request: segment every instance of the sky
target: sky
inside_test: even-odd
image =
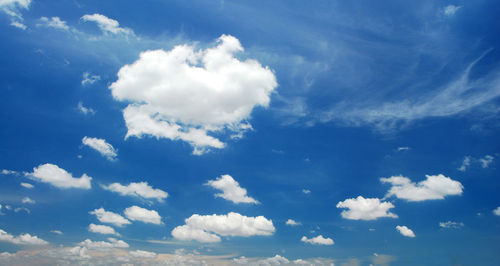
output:
[[[500,258],[500,184],[499,177],[500,136],[500,3],[496,1],[200,1],[153,0],[125,1],[0,0],[0,265],[448,265],[498,265]]]

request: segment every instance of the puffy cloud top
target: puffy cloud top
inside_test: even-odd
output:
[[[395,176],[388,178],[380,178],[381,182],[393,184],[386,196],[387,197],[394,195],[398,198],[404,199],[410,201],[419,201],[440,199],[444,199],[445,196],[452,195],[461,195],[463,191],[463,186],[461,183],[443,175],[439,174],[440,175],[426,175],[427,179],[418,183],[411,182],[409,178],[401,176]]]
[[[92,178],[84,174],[79,178],[74,178],[71,173],[69,173],[65,170],[60,168],[56,165],[48,163],[34,168],[33,173],[26,173],[26,175],[31,177],[36,180],[47,183],[59,188],[72,188],[91,189],[91,182]]]
[[[33,236],[27,233],[26,234],[22,234],[18,236],[17,237],[10,234],[5,231],[0,229],[0,241],[8,242],[19,245],[44,245],[48,244],[48,242],[35,236]]]
[[[95,22],[104,34],[110,33],[113,34],[118,34],[133,35],[133,31],[131,30],[132,29],[119,27],[119,22],[113,19],[107,17],[101,14],[94,14],[90,15],[88,14],[84,15],[81,19],[84,21],[88,21]]]
[[[88,213],[95,215],[100,222],[105,223],[113,224],[117,226],[122,226],[126,224],[130,224],[131,222],[120,215],[116,213],[110,212],[102,208],[100,208],[94,210]]]
[[[302,242],[319,245],[333,245],[334,243],[334,241],[330,238],[325,238],[321,235],[319,235],[317,236],[309,239],[305,236],[304,235],[301,239]]]
[[[414,232],[406,226],[398,226],[400,225],[396,226],[396,228],[402,235],[407,237],[414,238],[415,236]]]
[[[82,144],[86,145],[94,149],[109,160],[113,161],[114,160],[116,159],[117,155],[117,150],[110,144],[104,139],[94,138],[85,136],[82,140]]]
[[[124,213],[127,218],[133,221],[141,221],[145,223],[159,224],[163,223],[161,221],[161,216],[154,210],[150,210],[136,206],[132,206],[126,209],[125,209]]]
[[[395,213],[388,212],[389,209],[394,208],[393,204],[389,202],[382,202],[377,198],[365,198],[361,196],[356,197],[358,198],[351,198],[340,202],[335,206],[338,208],[346,208],[349,210],[343,210],[341,214],[343,218],[355,220],[374,220],[383,217],[397,218],[398,217]]]
[[[187,45],[179,45],[169,51],[155,50],[142,52],[138,60],[132,64],[123,66],[118,73],[118,80],[111,85],[112,95],[116,100],[131,102],[123,111],[124,117],[128,130],[126,137],[147,135],[174,140],[183,140],[195,147],[194,154],[201,154],[209,148],[222,148],[226,145],[215,137],[208,135],[208,132],[216,132],[225,129],[240,133],[251,128],[246,120],[250,118],[250,114],[255,106],[269,106],[270,95],[277,85],[274,73],[267,67],[262,67],[258,61],[250,59],[242,61],[233,56],[237,52],[242,52],[243,48],[237,38],[229,35],[222,35],[218,40],[218,44],[214,47],[196,51],[194,47]]]
[[[234,203],[252,203],[256,204],[260,203],[251,197],[247,196],[247,192],[245,188],[240,187],[239,183],[233,179],[230,175],[223,175],[215,180],[209,180],[206,185],[213,187],[222,191],[222,193],[215,194],[216,197],[220,197],[233,202]]]
[[[118,193],[125,196],[126,195],[140,197],[147,199],[155,199],[161,202],[168,197],[168,193],[160,189],[154,189],[150,186],[149,186],[147,182],[140,182],[136,183],[132,182],[127,185],[122,185],[118,183],[113,183],[107,186],[102,186],[104,189]]]

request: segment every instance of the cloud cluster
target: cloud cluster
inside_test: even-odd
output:
[[[125,101],[131,103],[122,111],[128,130],[126,138],[133,136],[140,137],[146,135],[173,140],[181,140],[193,145],[195,155],[203,154],[211,148],[222,149],[226,144],[210,134],[227,130],[239,134],[252,128],[247,121],[254,107],[259,106],[268,107],[270,100],[270,95],[277,86],[275,75],[269,68],[261,66],[259,62],[249,59],[241,61],[234,56],[236,52],[242,52],[243,48],[237,38],[229,35],[222,35],[217,41],[217,46],[196,51],[193,46],[185,45],[176,46],[170,51],[160,50],[144,51],[136,62],[122,67],[118,73],[118,80],[110,85],[113,97],[119,101]]]
[[[98,220],[103,223],[107,223],[115,225],[120,227],[127,224],[128,224],[132,223],[119,214],[107,211],[103,208],[98,208],[88,213],[94,215],[95,215]]]
[[[102,249],[123,248],[127,248],[129,247],[128,243],[125,242],[121,240],[118,240],[114,238],[108,238],[108,242],[104,241],[93,241],[89,239],[87,239],[83,241],[78,244],[80,246],[85,247],[88,249]]]
[[[124,196],[131,196],[140,197],[146,199],[155,199],[159,202],[161,202],[168,197],[168,193],[160,189],[155,189],[150,186],[147,182],[132,182],[127,185],[122,185],[119,183],[113,183],[107,186],[103,185],[102,188],[109,191],[116,192]]]
[[[234,203],[251,203],[256,204],[260,203],[251,197],[247,196],[247,189],[240,187],[239,183],[233,179],[230,175],[223,175],[217,179],[213,180],[210,180],[205,184],[223,192],[215,194],[216,197],[220,197],[233,202]]]
[[[318,235],[318,236],[311,238],[310,239],[305,236],[302,237],[301,240],[303,242],[311,244],[320,245],[333,245],[334,243],[334,241],[330,238],[325,238],[321,235]]]
[[[396,218],[399,217],[395,214],[388,211],[395,206],[389,202],[382,202],[377,198],[365,198],[361,196],[356,197],[358,198],[350,198],[340,202],[335,206],[338,208],[346,208],[349,210],[343,210],[341,214],[343,218],[354,220],[373,220],[384,217]]]
[[[17,237],[12,235],[1,229],[0,230],[0,241],[12,243],[18,245],[46,245],[49,243],[48,242],[35,236],[33,236],[27,233],[19,235]]]
[[[488,168],[491,163],[493,162],[494,158],[493,156],[489,155],[485,155],[484,157],[480,158],[475,158],[471,156],[465,156],[461,165],[459,168],[456,168],[460,171],[465,172],[472,162],[480,164],[482,168]]]
[[[388,178],[382,178],[380,179],[382,183],[388,183],[392,185],[391,189],[387,193],[386,197],[395,196],[398,198],[410,201],[418,201],[442,199],[446,196],[453,195],[461,195],[463,191],[463,186],[461,183],[443,175],[439,174],[440,175],[426,175],[426,179],[418,183],[411,182],[409,178],[401,176],[395,176]]]
[[[456,228],[454,229],[462,228],[464,225],[464,223],[460,222],[446,221],[448,222],[440,222],[439,225],[442,228]]]
[[[407,237],[414,238],[415,236],[414,232],[406,226],[398,226],[400,225],[396,226],[396,228],[401,234],[402,235]]]
[[[31,3],[31,0],[0,0],[0,11],[2,11],[7,14],[10,18],[12,26],[25,30],[27,29],[27,26],[23,24],[23,20],[24,20],[19,10],[22,9],[28,9]]]
[[[25,173],[25,175],[42,182],[50,184],[56,187],[64,189],[70,188],[91,189],[91,182],[92,178],[84,174],[79,178],[74,178],[71,173],[69,173],[65,170],[53,164],[47,163],[34,168],[32,173]]]
[[[81,75],[83,75],[83,78],[81,82],[82,86],[85,86],[93,84],[101,79],[102,78],[98,75],[92,75],[88,72],[85,72]]]
[[[275,230],[272,221],[267,219],[263,216],[251,217],[244,216],[237,213],[231,212],[226,215],[201,215],[195,214],[185,220],[185,225],[179,226],[173,229],[171,233],[174,238],[181,240],[196,240],[200,242],[220,242],[221,240],[220,236],[239,236],[246,237],[258,235],[268,236],[273,234]]]
[[[105,139],[94,138],[85,136],[82,140],[82,144],[83,144],[92,148],[97,151],[103,156],[107,158],[108,160],[112,161],[116,159],[117,155],[117,151],[111,144],[107,143]]]

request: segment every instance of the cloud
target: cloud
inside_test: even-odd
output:
[[[361,196],[356,197],[358,198],[350,198],[340,202],[335,206],[338,208],[346,208],[349,210],[344,210],[341,212],[341,216],[346,219],[357,220],[373,220],[384,217],[396,218],[399,217],[395,214],[387,211],[390,209],[395,207],[391,202],[382,202],[377,198],[365,198]]]
[[[490,155],[488,155],[484,156],[485,157],[479,159],[479,161],[481,164],[482,168],[488,168],[488,167],[493,161],[494,157]]]
[[[132,182],[125,186],[118,183],[113,183],[107,186],[103,185],[102,188],[109,191],[116,192],[124,196],[128,195],[129,196],[141,197],[145,199],[155,199],[159,202],[161,202],[168,197],[168,193],[162,190],[158,189],[154,189],[150,186],[149,186],[147,182],[140,182],[136,183]]]
[[[14,209],[14,212],[18,213],[19,212],[24,211],[29,214],[30,212],[30,210],[28,208],[24,207],[18,207]],[[6,207],[7,209],[7,206]]]
[[[34,204],[37,202],[28,197],[26,197],[22,199],[22,203],[29,204]]]
[[[2,168],[1,174],[8,175],[19,175],[19,172],[11,170],[3,169]]]
[[[302,189],[302,193],[306,194],[310,194],[312,192],[310,190],[306,189]]]
[[[210,180],[205,184],[223,192],[215,194],[216,197],[220,197],[233,202],[237,204],[240,203],[247,203],[258,204],[260,203],[251,197],[247,196],[247,189],[240,187],[239,183],[233,179],[230,175],[223,175],[214,180]]]
[[[62,231],[58,230],[51,230],[50,232],[54,233],[55,234],[61,235],[64,233]]]
[[[53,28],[67,31],[68,30],[71,28],[67,25],[66,21],[61,20],[59,17],[53,17],[49,18],[45,17],[41,17],[40,20],[41,23],[37,24],[37,26],[40,26]]]
[[[330,266],[334,265],[333,261],[332,259],[324,258],[297,259],[292,261],[280,255],[276,254],[274,257],[264,258],[249,258],[242,256],[238,258],[233,258],[232,264],[244,265],[257,266],[283,265],[305,265]]]
[[[34,168],[32,173],[25,173],[25,175],[42,182],[50,184],[56,187],[64,189],[70,188],[91,189],[91,182],[92,178],[84,174],[79,178],[74,178],[71,173],[69,173],[63,169],[59,168],[58,166],[53,164],[47,163]]]
[[[447,5],[449,6],[446,6],[443,10],[443,14],[447,16],[453,16],[457,11],[463,7],[464,6]]]
[[[500,206],[498,207],[497,208],[493,210],[494,215],[500,216]]]
[[[386,266],[391,265],[389,264],[397,259],[393,256],[384,254],[380,254],[374,253],[372,259],[372,261],[373,265],[377,265]]]
[[[88,72],[84,72],[83,74],[83,78],[81,82],[82,86],[92,85],[93,84],[101,79],[102,78],[98,75],[92,75]]]
[[[89,249],[101,249],[122,248],[128,248],[129,246],[127,243],[121,240],[118,240],[114,238],[108,238],[109,242],[103,241],[93,241],[89,239],[87,239],[79,243],[78,245],[81,246],[85,247]]]
[[[98,225],[91,223],[88,228],[89,231],[92,232],[102,234],[104,234],[119,235],[112,227],[104,225]]]
[[[321,235],[319,235],[317,236],[309,239],[305,236],[304,235],[301,239],[301,241],[306,243],[318,245],[333,245],[334,243],[334,241],[330,238],[325,238]]]
[[[99,14],[94,14],[90,15],[88,14],[84,15],[81,19],[84,21],[88,21],[95,22],[103,33],[105,34],[109,34],[109,33],[113,34],[134,35],[134,33],[131,29],[119,27],[119,22],[113,19],[107,17],[103,15]]]
[[[107,211],[102,208],[98,208],[88,213],[94,215],[95,215],[100,222],[112,224],[120,227],[127,224],[130,224],[131,222],[120,215],[112,212]]]
[[[129,253],[132,257],[141,258],[156,258],[157,256],[157,254],[153,252],[146,251],[140,250],[136,250],[134,251],[129,251]]]
[[[34,187],[33,185],[29,183],[21,182],[20,185],[25,188],[30,189],[34,188]]]
[[[258,61],[250,59],[241,61],[233,55],[238,52],[243,52],[243,48],[237,38],[229,35],[223,35],[218,38],[216,47],[195,51],[194,47],[187,45],[175,46],[171,51],[155,50],[142,52],[139,59],[132,64],[123,66],[118,73],[118,80],[109,86],[115,100],[129,102],[128,106],[122,111],[128,130],[126,138],[133,136],[140,138],[146,135],[173,140],[181,140],[189,143],[194,149],[193,154],[200,155],[212,148],[221,149],[227,145],[209,133],[221,134],[229,131],[238,134],[251,129],[248,120],[253,109],[258,106],[267,107],[270,101],[270,95],[277,86],[275,75],[268,67],[262,67]]]
[[[286,225],[293,226],[297,226],[302,224],[299,222],[297,222],[291,219],[289,219],[286,221]]]
[[[398,146],[397,151],[406,151],[410,150],[410,147],[405,146],[403,147],[399,147]]]
[[[82,102],[78,102],[78,103],[77,107],[80,112],[86,115],[88,114],[92,115],[95,114],[95,110],[94,110],[91,108],[83,106],[83,103]]]
[[[129,220],[136,221],[141,221],[145,223],[150,223],[160,225],[158,224],[162,224],[161,219],[161,217],[156,210],[150,210],[136,206],[132,206],[124,210],[125,217],[126,216]]]
[[[27,26],[24,24],[18,21],[12,21],[10,24],[10,25],[20,29],[25,30],[27,29]]]
[[[406,226],[398,226],[400,225],[396,226],[396,228],[401,234],[402,235],[407,237],[414,238],[415,236],[414,232]]]
[[[171,233],[174,238],[181,240],[196,240],[200,242],[221,242],[220,236],[239,236],[246,237],[258,235],[268,236],[273,234],[275,230],[272,221],[267,219],[263,216],[251,217],[244,216],[237,213],[231,212],[226,215],[201,215],[195,214],[185,220],[185,225],[175,227]]]
[[[16,237],[12,235],[1,229],[0,230],[0,241],[12,243],[18,245],[46,245],[49,243],[42,239],[41,239],[36,236],[30,236],[32,235],[26,233],[20,235]]]
[[[382,178],[380,179],[382,183],[389,183],[393,185],[386,195],[386,197],[395,196],[400,199],[404,199],[408,201],[418,201],[442,199],[450,195],[461,195],[463,191],[463,186],[461,183],[443,175],[439,174],[440,175],[426,175],[427,179],[418,183],[411,182],[409,178],[401,176],[395,176],[388,178]]]
[[[456,229],[461,228],[465,225],[461,222],[458,222],[449,221],[445,222],[440,222],[439,225],[442,228],[454,228]]]
[[[465,172],[468,166],[469,168],[471,161],[471,157],[469,156],[465,156],[461,166],[457,169],[460,171]]]
[[[82,144],[86,145],[94,149],[99,152],[102,156],[106,157],[108,160],[112,161],[116,159],[117,155],[117,151],[111,144],[107,143],[105,139],[93,138],[85,136],[82,140]]]
[[[29,6],[31,2],[31,0],[0,0],[0,11],[2,11],[11,17],[10,19],[11,21],[11,25],[18,28],[25,30],[27,29],[26,25],[22,24],[23,18],[19,10],[20,9],[29,9]]]

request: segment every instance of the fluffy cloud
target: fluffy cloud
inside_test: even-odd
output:
[[[147,199],[155,199],[160,202],[161,202],[168,197],[168,193],[162,190],[158,189],[154,189],[150,186],[149,186],[147,182],[139,182],[137,183],[133,182],[125,186],[118,183],[113,183],[107,186],[102,186],[102,188],[111,191],[116,192],[122,195],[126,195],[140,197]]]
[[[120,215],[112,212],[107,211],[102,208],[98,208],[88,213],[94,215],[95,215],[100,222],[105,223],[113,224],[120,227],[127,224],[130,224],[131,222]]]
[[[30,189],[34,188],[34,187],[33,185],[29,183],[21,182],[20,185],[25,188]]]
[[[299,222],[297,222],[291,219],[289,219],[286,221],[286,225],[295,226],[301,225],[301,223]]]
[[[115,235],[119,235],[113,228],[105,225],[97,225],[92,223],[92,224],[89,225],[88,230],[91,232],[102,234],[108,234]]]
[[[116,159],[117,155],[117,151],[111,144],[107,143],[105,139],[93,138],[85,136],[82,140],[82,144],[86,145],[94,149],[109,160],[112,161]]]
[[[71,173],[69,173],[63,169],[60,168],[56,165],[47,163],[34,168],[32,173],[24,174],[34,179],[42,182],[47,183],[59,188],[72,188],[91,189],[91,182],[92,178],[84,174],[79,178],[74,178]]]
[[[59,17],[55,17],[49,18],[45,17],[41,17],[40,20],[41,23],[37,24],[37,26],[51,27],[52,28],[64,30],[69,30],[69,26],[67,25],[66,21],[61,20]]]
[[[129,253],[132,257],[141,258],[156,258],[157,256],[157,254],[153,252],[151,252],[140,250],[136,250],[134,251],[129,251]]]
[[[400,225],[396,226],[396,228],[401,234],[401,235],[412,238],[416,236],[415,235],[413,231],[406,226],[398,226]]]
[[[123,28],[119,26],[119,22],[113,19],[112,19],[100,14],[93,14],[91,15],[87,14],[80,18],[84,21],[88,21],[95,22],[104,34],[109,34],[107,33],[116,34],[132,35],[134,34],[132,30],[128,28]]]
[[[89,239],[87,239],[79,243],[78,245],[81,246],[85,247],[89,249],[101,249],[122,248],[128,248],[129,246],[127,243],[121,240],[118,240],[114,238],[108,238],[109,242],[103,241],[93,241]]]
[[[83,103],[81,102],[79,102],[77,106],[77,108],[81,113],[86,115],[89,114],[91,115],[95,114],[95,110],[94,110],[91,108],[83,106]]]
[[[270,95],[277,85],[274,73],[268,67],[263,67],[256,60],[248,59],[242,62],[233,55],[238,52],[242,52],[243,48],[237,38],[223,34],[218,40],[218,44],[214,47],[196,51],[194,47],[187,45],[179,45],[169,51],[157,50],[143,52],[138,60],[130,65],[123,66],[118,73],[118,80],[110,86],[114,99],[131,103],[122,111],[128,130],[126,137],[150,135],[155,137],[186,141],[194,147],[193,154],[200,155],[212,148],[220,149],[225,147],[225,143],[210,135],[209,132],[222,132],[226,130],[239,134],[252,128],[247,122],[254,107],[259,106],[268,107],[270,100]]]
[[[332,259],[320,258],[298,259],[291,261],[285,257],[278,255],[273,256],[275,257],[263,258],[248,258],[243,256],[232,260],[233,264],[244,265],[259,266],[282,265],[305,265],[330,266],[334,265],[333,261]]]
[[[18,21],[12,21],[10,25],[20,29],[25,30],[27,29],[27,26],[22,23]]]
[[[18,28],[25,30],[27,27],[23,23],[22,24],[23,18],[19,10],[20,9],[28,9],[31,2],[31,0],[0,0],[0,11],[2,11],[11,17],[11,25]]]
[[[444,199],[445,196],[454,195],[462,195],[463,187],[461,183],[443,175],[439,174],[440,175],[426,175],[427,179],[418,183],[411,182],[411,179],[401,176],[395,176],[388,178],[382,178],[380,179],[382,183],[389,183],[393,185],[387,194],[386,197],[395,196],[398,198],[410,201],[419,201],[440,199]]]
[[[443,10],[444,15],[449,16],[453,16],[457,11],[463,7],[464,6],[447,5],[449,6],[446,6]]]
[[[440,222],[439,225],[440,227],[445,228],[453,228],[457,229],[462,227],[465,225],[461,222],[458,222],[448,221],[446,222]]]
[[[239,183],[233,179],[230,175],[223,175],[217,179],[213,180],[209,180],[206,184],[207,185],[222,191],[222,193],[215,194],[216,197],[220,197],[233,202],[234,203],[251,203],[256,204],[260,203],[251,197],[247,196],[247,192],[245,188],[240,187]]]
[[[29,204],[33,204],[37,202],[28,197],[26,197],[22,199],[22,203]]]
[[[493,210],[493,212],[495,215],[500,216],[500,206],[498,207],[497,208]]]
[[[301,241],[306,243],[318,245],[333,245],[334,243],[334,241],[330,238],[325,238],[321,235],[319,235],[317,236],[309,239],[305,236],[304,235],[301,239]]]
[[[32,236],[29,234],[22,234],[16,237],[10,234],[5,231],[0,229],[0,241],[14,243],[12,244],[23,245],[45,245],[49,243],[42,239],[41,239],[36,236]]]
[[[156,210],[150,210],[136,206],[132,206],[126,209],[125,209],[124,213],[127,218],[133,221],[141,221],[145,223],[160,224],[162,224],[161,219],[161,217]]]
[[[231,212],[226,215],[204,215],[206,216],[195,214],[185,220],[186,225],[179,226],[173,229],[172,234],[173,237],[180,240],[196,240],[202,242],[220,242],[220,236],[240,236],[247,237],[257,235],[262,235],[267,236],[273,234],[275,230],[272,221],[267,219],[263,216],[253,217],[242,216],[241,214]]]
[[[83,78],[81,82],[82,86],[90,85],[100,80],[101,77],[98,75],[92,75],[88,72],[84,72],[83,74]]]
[[[351,198],[340,202],[335,206],[338,208],[346,208],[349,210],[343,210],[341,214],[343,218],[354,220],[374,220],[383,217],[397,218],[398,216],[396,214],[389,212],[388,213],[389,209],[394,208],[393,204],[389,202],[382,202],[377,198],[365,198],[361,196],[356,197],[358,198]]]

